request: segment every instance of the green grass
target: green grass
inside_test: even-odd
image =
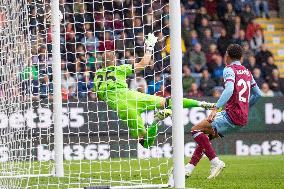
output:
[[[196,168],[192,176],[187,179],[186,183],[186,187],[213,189],[230,189],[228,188],[237,189],[273,189],[284,188],[284,156],[247,156],[243,157],[231,156],[221,156],[221,159],[226,163],[226,167],[219,177],[211,181],[207,181],[206,178],[209,174],[210,165],[207,159],[203,158],[199,165]]]
[[[167,178],[166,173],[171,165],[171,161],[164,158],[162,159],[151,159],[151,161],[143,160],[138,161],[134,159],[130,161],[126,159],[122,162],[118,162],[118,158],[113,160],[117,162],[103,161],[104,162],[92,161],[91,165],[89,161],[65,161],[65,178],[48,177],[32,178],[28,180],[19,179],[16,183],[15,179],[10,181],[15,185],[21,186],[21,188],[29,188],[48,189],[80,187],[91,185],[95,185],[99,183],[98,179],[104,179],[108,180],[111,176],[113,180],[139,180],[143,177],[143,183],[167,183]],[[191,188],[217,189],[222,188],[226,189],[230,188],[251,189],[284,188],[284,156],[247,156],[243,157],[231,156],[221,156],[220,158],[226,163],[226,167],[219,177],[211,181],[206,179],[209,174],[210,164],[206,158],[203,158],[195,170],[191,177],[186,180],[186,187]],[[41,163],[41,173],[46,173],[50,170],[51,162],[44,163]],[[40,164],[35,161],[34,166],[36,167]],[[151,171],[147,170],[152,167]],[[162,173],[162,177],[160,177],[160,173]],[[106,182],[102,184],[107,184]]]

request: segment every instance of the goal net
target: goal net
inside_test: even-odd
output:
[[[61,16],[60,33],[62,98],[63,104],[62,121],[64,148],[64,177],[55,177],[54,148],[53,94],[52,47],[53,40],[51,18],[51,9],[52,3],[48,0],[0,0],[0,27],[1,37],[0,43],[1,65],[1,116],[0,157],[1,165],[0,186],[6,188],[81,188],[93,186],[107,186],[125,188],[130,187],[166,187],[168,180],[168,172],[172,164],[172,147],[171,118],[160,122],[156,140],[153,146],[148,149],[142,147],[138,142],[137,138],[132,137],[126,123],[119,119],[116,109],[111,108],[103,101],[97,98],[97,93],[93,92],[95,72],[103,66],[103,52],[108,51],[114,51],[117,59],[116,65],[133,64],[139,62],[145,53],[145,37],[152,32],[158,39],[153,51],[151,66],[147,66],[144,70],[128,76],[127,81],[129,89],[149,94],[164,97],[170,97],[169,26],[169,6],[167,0],[64,0],[59,0]],[[141,115],[147,129],[151,125],[154,119],[155,110],[145,112]]]
[[[41,171],[40,163],[33,163],[36,159],[33,152],[37,149],[34,145],[35,137],[34,138],[35,130],[32,129],[36,126],[32,123],[33,118],[32,93],[32,81],[30,77],[31,59],[31,40],[29,30],[28,6],[26,0],[1,0],[0,3],[0,81],[0,99],[1,103],[0,110],[0,160],[1,164],[0,171],[0,188],[17,188],[26,186],[27,182],[27,177],[35,174],[40,177]]]

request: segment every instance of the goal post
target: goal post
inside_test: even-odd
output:
[[[60,20],[59,0],[52,0],[50,5],[51,7],[51,19],[52,37],[52,53],[53,61],[52,65],[53,73],[53,108],[54,130],[54,134],[55,168],[55,175],[58,177],[64,177],[63,156],[63,142],[62,113],[62,109],[61,78],[61,66],[60,43],[60,26],[61,18]]]
[[[170,14],[170,22],[171,54],[171,74],[172,80],[171,87],[172,85],[173,117],[172,115],[173,123],[172,135],[173,139],[173,155],[174,167],[173,171],[174,179],[174,184],[175,188],[185,188],[185,179],[184,172],[185,174],[184,165],[184,137],[183,114],[183,109],[182,100],[183,96],[182,79],[182,61],[181,38],[181,18],[180,1],[173,0],[169,0]]]

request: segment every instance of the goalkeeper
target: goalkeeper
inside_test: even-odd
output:
[[[139,140],[139,142],[143,147],[148,148],[154,144],[156,138],[158,127],[158,122],[171,115],[171,110],[170,110],[172,103],[171,99],[167,99],[153,95],[149,95],[128,89],[126,81],[127,76],[137,72],[139,72],[149,65],[151,59],[153,48],[158,39],[152,34],[148,34],[148,37],[145,41],[146,47],[146,51],[141,61],[132,65],[127,64],[119,66],[116,66],[116,58],[114,53],[108,51],[103,54],[103,68],[97,70],[95,74],[94,83],[94,90],[97,94],[98,99],[106,102],[109,107],[114,110],[117,111],[119,119],[125,123],[128,126],[131,136]],[[216,105],[212,103],[202,102],[190,99],[183,99],[183,107],[187,108],[195,107],[212,108]],[[142,120],[141,113],[150,110],[155,110],[158,109],[163,109],[156,113],[152,125],[146,129]]]

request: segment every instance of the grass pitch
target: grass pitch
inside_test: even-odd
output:
[[[128,180],[130,179],[139,181],[143,177],[145,183],[149,182],[162,184],[162,182],[167,183],[167,177],[165,173],[168,171],[167,167],[171,166],[171,162],[166,159],[151,159],[151,161],[141,160],[134,160],[131,162],[127,160],[121,162],[112,162],[106,161],[103,163],[99,163],[93,160],[90,166],[90,161],[73,161],[65,162],[65,178],[47,177],[31,178],[27,180],[20,179],[18,183],[13,180],[14,185],[19,185],[22,187],[14,187],[17,188],[50,189],[65,188],[74,188],[88,186],[92,183],[91,185],[96,185],[98,179],[102,179],[110,177],[114,180]],[[186,187],[190,188],[219,189],[232,189],[263,189],[284,188],[284,155],[280,155],[276,156],[246,156],[242,157],[238,156],[219,156],[226,163],[226,167],[220,175],[216,179],[209,181],[205,178],[209,177],[210,164],[207,158],[203,158],[190,177],[186,181]],[[130,162],[132,169],[132,170],[127,168],[122,171],[115,171],[116,170],[121,170],[129,165]],[[50,162],[46,162],[45,166],[41,163],[43,168],[51,165]],[[34,166],[37,166],[38,162],[34,162]],[[139,168],[145,168],[141,171]],[[147,170],[152,167],[151,171]],[[45,172],[44,169],[41,173]],[[114,171],[108,171],[111,169]],[[89,174],[91,172],[94,174]]]
[[[246,156],[242,157],[238,156],[221,156],[220,158],[226,163],[226,167],[220,175],[215,179],[211,181],[207,181],[206,177],[209,176],[210,165],[207,159],[203,158],[200,163],[196,168],[192,176],[187,179],[186,183],[186,187],[200,188],[209,189],[248,189],[273,189],[284,188],[284,155],[280,156]]]

